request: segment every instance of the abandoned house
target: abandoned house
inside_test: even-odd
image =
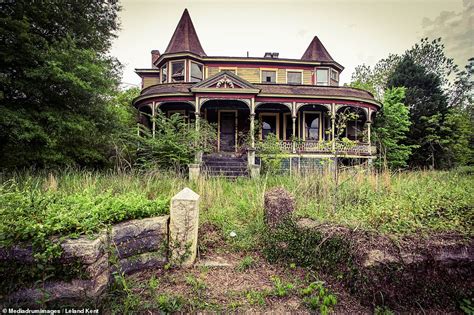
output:
[[[347,160],[356,160],[360,163],[371,161],[375,156],[375,148],[371,144],[371,124],[381,105],[368,91],[339,85],[339,76],[344,67],[333,59],[318,37],[314,37],[300,59],[280,58],[279,53],[269,52],[260,57],[250,57],[208,56],[201,45],[189,13],[185,10],[165,50],[161,54],[157,49],[151,52],[151,68],[135,70],[142,80],[141,94],[132,103],[142,114],[139,121],[154,132],[155,124],[152,118],[160,109],[165,115],[180,114],[199,129],[199,120],[206,120],[217,125],[218,136],[214,158],[230,160],[250,166],[260,163],[256,143],[271,134],[275,135],[282,150],[288,158],[285,163],[287,168],[320,165],[319,160],[330,158],[337,154]],[[340,113],[353,113],[341,131],[336,121]],[[244,134],[249,134],[250,140],[244,144]],[[343,137],[352,141],[342,141]]]

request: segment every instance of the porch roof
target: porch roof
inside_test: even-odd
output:
[[[367,91],[350,87],[336,86],[321,86],[299,85],[275,84],[251,84],[261,91],[257,95],[257,97],[272,97],[293,96],[299,98],[310,97],[314,98],[319,96],[326,99],[333,97],[339,99],[347,98],[348,100],[355,99],[364,100],[371,104],[375,104],[381,107],[380,103],[376,101],[371,93]],[[196,86],[196,83],[168,83],[166,84],[161,84],[153,85],[142,90],[141,95],[134,100],[134,105],[143,98],[149,98],[154,96],[158,97],[162,95],[177,94],[193,96],[192,87]]]

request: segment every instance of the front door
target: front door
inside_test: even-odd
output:
[[[235,151],[236,147],[235,148],[236,142],[236,112],[227,112],[223,111],[219,112],[220,118],[219,126],[219,130],[220,134],[219,135],[220,140],[219,151]]]

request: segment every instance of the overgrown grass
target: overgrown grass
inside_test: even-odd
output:
[[[264,228],[263,215],[263,200],[265,191],[271,187],[282,186],[295,196],[297,208],[296,216],[303,217],[386,233],[399,234],[438,231],[454,231],[473,236],[474,175],[464,172],[448,172],[428,171],[374,174],[354,169],[340,173],[337,186],[332,175],[310,174],[303,176],[279,176],[263,177],[258,180],[240,179],[232,181],[221,178],[201,179],[196,182],[190,182],[183,177],[173,173],[153,172],[107,173],[66,170],[50,176],[45,173],[25,173],[2,176],[0,186],[0,234],[2,243],[27,239],[34,233],[60,234],[67,233],[87,233],[95,231],[103,224],[134,218],[161,214],[167,211],[169,199],[186,185],[201,195],[201,222],[209,222],[219,227],[228,242],[241,249],[250,249],[255,247]],[[231,230],[238,236],[229,237]]]

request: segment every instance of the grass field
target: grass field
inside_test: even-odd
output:
[[[279,176],[263,177],[257,180],[241,179],[232,181],[221,178],[201,179],[196,182],[190,182],[183,177],[173,173],[153,172],[112,173],[66,170],[55,174],[26,172],[1,176],[0,182],[0,228],[1,242],[5,245],[14,241],[29,239],[34,233],[43,233],[47,235],[71,233],[82,234],[94,231],[107,224],[124,220],[166,213],[169,199],[187,185],[201,195],[200,223],[210,223],[218,227],[228,242],[240,249],[250,249],[258,244],[258,238],[263,228],[263,200],[265,191],[276,186],[282,186],[295,196],[296,208],[295,215],[384,233],[397,234],[427,233],[435,231],[455,231],[469,236],[473,236],[474,176],[468,173],[457,172],[427,171],[399,173],[369,173],[359,170],[351,169],[340,173],[337,186],[331,175],[314,174],[303,176]],[[232,230],[238,235],[232,238],[228,236]]]

